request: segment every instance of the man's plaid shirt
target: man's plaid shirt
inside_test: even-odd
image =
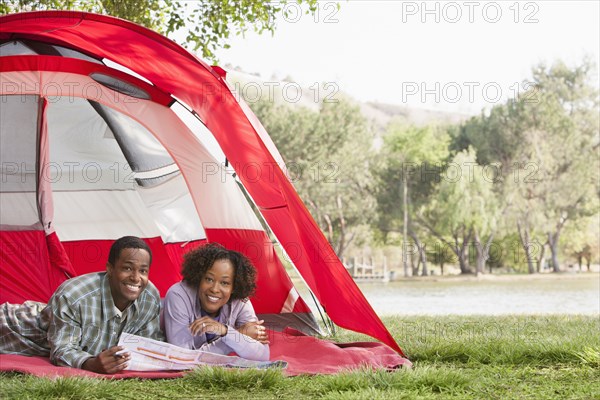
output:
[[[66,281],[57,289],[46,306],[41,303],[27,302],[22,305],[3,304],[0,309],[0,353],[35,355],[49,355],[53,364],[80,368],[86,360],[117,344],[120,335],[124,332],[159,340],[164,340],[159,325],[160,297],[156,288],[150,281],[138,298],[123,313],[121,318],[116,311],[106,273],[102,272],[83,275]]]

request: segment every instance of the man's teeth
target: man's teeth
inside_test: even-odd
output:
[[[126,284],[126,286],[132,290],[137,290],[141,287],[138,285]]]

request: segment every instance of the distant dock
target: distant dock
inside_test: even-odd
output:
[[[381,267],[378,267],[374,264],[373,259],[367,260],[364,259],[358,260],[354,258],[348,262],[344,261],[344,265],[349,273],[356,282],[390,282],[390,271],[388,271],[386,260],[384,256],[383,262]]]

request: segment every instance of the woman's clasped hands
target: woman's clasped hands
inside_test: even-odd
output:
[[[227,326],[213,319],[209,316],[204,316],[197,319],[190,325],[190,329],[193,335],[196,336],[207,333],[216,335],[220,336],[224,336],[227,334],[228,330]]]
[[[197,319],[190,325],[190,330],[195,337],[202,334],[212,334],[220,336],[225,336],[228,331],[228,327],[225,325],[213,319],[209,316],[204,316]],[[266,328],[263,326],[264,320],[257,321],[248,322],[240,326],[237,330],[241,333],[263,344],[268,344],[270,343]]]

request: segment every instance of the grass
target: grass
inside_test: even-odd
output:
[[[239,399],[504,399],[600,399],[600,319],[593,316],[511,316],[495,317],[469,316],[447,316],[443,317],[386,317],[383,321],[414,363],[414,369],[389,372],[364,369],[336,375],[285,377],[278,370],[226,370],[218,368],[205,368],[194,371],[179,379],[157,380],[108,380],[73,378],[46,379],[12,373],[0,375],[0,399],[198,399],[202,398]],[[373,340],[363,335],[341,330],[334,339],[340,342]]]

